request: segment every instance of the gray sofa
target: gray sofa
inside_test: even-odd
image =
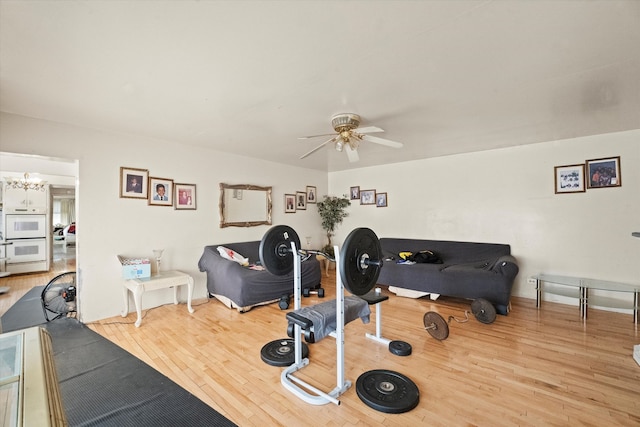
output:
[[[198,263],[199,270],[207,274],[207,289],[209,294],[215,297],[229,307],[244,312],[256,306],[276,302],[284,295],[293,293],[293,273],[281,276],[274,275],[265,270],[254,270],[222,257],[216,247],[224,246],[249,259],[249,264],[259,264],[259,249],[260,241],[249,241],[251,242],[230,243],[205,246],[203,253]],[[301,280],[303,289],[310,289],[318,287],[321,282],[321,270],[319,261],[314,256],[301,263]]]
[[[380,242],[385,261],[378,280],[380,284],[432,294],[472,299],[483,298],[491,302],[499,314],[507,314],[514,280],[519,270],[516,259],[511,255],[510,246],[506,244],[482,243],[394,238],[381,238]],[[442,263],[419,263],[408,265],[398,264],[401,252],[411,252],[415,253],[425,250],[432,251],[441,259]]]

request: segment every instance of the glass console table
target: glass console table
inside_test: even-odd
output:
[[[535,277],[537,294],[536,303],[536,307],[539,308],[542,300],[542,293],[545,292],[567,297],[577,298],[580,311],[581,318],[586,321],[588,307],[590,303],[595,306],[629,309],[633,310],[633,323],[639,323],[640,298],[640,284],[636,285],[594,279],[554,275],[540,274]],[[599,296],[589,296],[589,290],[598,290],[614,292],[633,293],[633,303],[631,304],[616,299]],[[544,290],[542,283],[546,284]]]

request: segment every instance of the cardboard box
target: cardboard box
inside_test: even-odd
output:
[[[118,259],[122,266],[122,275],[123,279],[149,278],[151,275],[151,264],[149,258],[130,257],[118,255]]]

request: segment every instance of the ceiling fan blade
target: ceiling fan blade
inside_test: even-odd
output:
[[[369,127],[358,128],[354,130],[355,132],[364,134],[365,133],[373,133],[384,132],[384,130],[378,127],[372,126],[367,126]]]
[[[359,156],[356,150],[352,148],[351,144],[347,143],[346,145],[345,143],[345,150],[347,154],[348,159],[350,163],[356,162],[359,160]]]
[[[362,135],[362,139],[372,142],[396,148],[399,148],[403,147],[403,144],[399,142],[394,141],[373,136],[367,135]]]
[[[334,136],[334,137],[324,142],[307,153],[300,157],[300,159],[302,159],[306,157],[320,149],[326,145],[337,140],[338,136]]]
[[[307,136],[298,137],[298,139],[309,139],[324,136],[335,135],[335,131],[334,133],[323,134]]]

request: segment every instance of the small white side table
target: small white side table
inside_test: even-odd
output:
[[[163,271],[159,274],[146,278],[124,280],[123,285],[124,309],[120,315],[125,318],[129,312],[129,306],[128,291],[131,291],[133,295],[137,314],[136,327],[140,326],[142,321],[141,308],[142,295],[145,291],[149,291],[174,287],[174,304],[178,304],[177,295],[177,287],[183,285],[187,285],[188,290],[187,305],[189,313],[195,312],[191,305],[194,283],[193,278],[189,275],[180,271],[175,270],[171,271]]]

